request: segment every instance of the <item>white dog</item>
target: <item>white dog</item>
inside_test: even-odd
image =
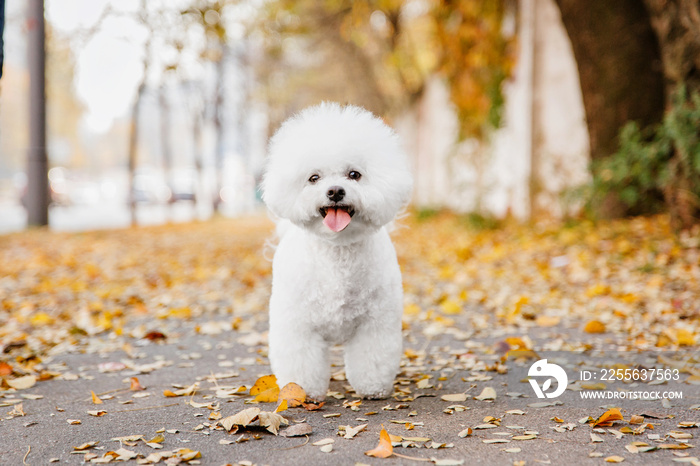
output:
[[[346,376],[358,395],[371,398],[382,398],[391,395],[402,352],[401,319],[403,307],[401,275],[393,245],[385,227],[410,200],[412,179],[406,158],[393,131],[378,118],[360,107],[324,103],[305,110],[285,122],[270,141],[268,164],[263,183],[263,199],[273,214],[282,219],[277,227],[281,237],[274,256],[270,308],[269,357],[280,388],[292,381],[303,387],[310,398],[321,400],[326,396],[330,378],[329,346],[344,344]]]

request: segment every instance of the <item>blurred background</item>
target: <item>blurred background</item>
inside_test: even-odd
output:
[[[414,206],[427,211],[445,208],[486,217],[526,219],[583,215],[616,216],[668,212],[680,227],[697,222],[700,194],[700,8],[695,0],[463,0],[459,1],[413,0],[0,0],[4,8],[4,63],[0,86],[0,233],[45,224],[56,230],[81,230],[242,215],[262,209],[258,188],[264,165],[267,140],[284,119],[307,106],[326,100],[361,105],[382,116],[400,135],[415,170]]]

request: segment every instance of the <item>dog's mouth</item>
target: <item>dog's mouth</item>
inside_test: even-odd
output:
[[[327,206],[323,206],[318,210],[323,218],[323,223],[330,229],[335,232],[339,232],[345,229],[350,223],[355,211],[352,206],[344,205],[331,205]]]

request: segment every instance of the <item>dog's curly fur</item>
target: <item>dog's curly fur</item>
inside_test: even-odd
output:
[[[386,228],[411,198],[412,179],[407,160],[394,132],[378,118],[360,107],[325,103],[307,109],[286,121],[271,139],[268,163],[263,183],[263,199],[273,214],[279,218],[278,231],[281,236],[273,260],[273,278],[270,308],[269,357],[280,387],[292,381],[302,386],[310,397],[319,400],[325,398],[330,378],[329,346],[344,344],[346,376],[357,393],[365,397],[382,398],[391,394],[402,351],[401,320],[403,305],[401,277],[395,251]]]

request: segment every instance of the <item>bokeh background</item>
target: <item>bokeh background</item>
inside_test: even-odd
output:
[[[241,215],[262,209],[258,190],[268,138],[285,118],[309,105],[328,100],[361,105],[378,114],[396,128],[413,163],[416,181],[413,203],[421,212],[447,208],[486,219],[624,215],[668,212],[678,227],[694,225],[700,204],[700,97],[700,8],[694,0],[460,0],[167,0],[6,0],[4,28],[4,66],[0,86],[0,232],[20,230],[37,223],[30,210],[46,209],[48,225],[57,230],[79,230]],[[46,143],[38,142],[30,130],[31,86],[37,60],[45,60]],[[35,40],[43,8],[45,12],[45,56],[36,53],[42,42]],[[46,154],[46,168],[31,171],[31,150]],[[45,177],[49,193],[33,204],[30,198]]]

